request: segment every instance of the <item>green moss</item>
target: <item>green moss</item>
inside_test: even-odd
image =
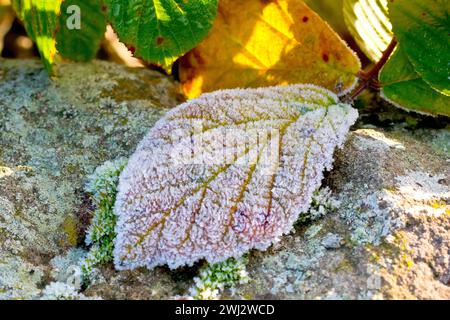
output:
[[[78,237],[77,232],[77,223],[76,219],[72,216],[68,215],[65,219],[62,225],[62,227],[64,231],[67,236],[66,239],[65,239],[70,246],[76,246]],[[64,243],[60,245],[64,246]]]
[[[297,231],[304,225],[312,221],[315,221],[322,218],[326,215],[331,212],[335,212],[339,208],[340,202],[333,197],[331,190],[327,187],[321,188],[315,191],[313,195],[310,207],[308,211],[300,214],[294,226]]]
[[[93,268],[98,265],[113,261],[113,257],[114,241],[116,237],[115,228],[117,218],[113,210],[116,197],[119,176],[127,163],[127,159],[121,158],[111,162],[109,161],[96,169],[93,175],[89,177],[86,187],[86,191],[91,195],[93,203],[96,207],[91,224],[86,237],[86,242],[91,248],[82,266],[82,270],[84,275],[85,281],[89,279]]]
[[[387,258],[397,262],[401,265],[403,265],[411,269],[415,262],[411,259],[411,255],[412,251],[408,247],[407,241],[404,237],[403,232],[396,232],[393,236],[393,241],[389,242],[384,241],[378,246],[367,244],[365,247],[371,255],[370,261],[374,263],[378,263]]]
[[[67,164],[65,167],[66,172],[69,174],[75,174],[79,172],[80,170],[79,165],[77,164]]]
[[[239,259],[231,258],[221,263],[209,264],[202,268],[200,271],[199,277],[194,278],[195,285],[191,290],[191,295],[197,300],[210,300],[218,298],[220,291],[239,283],[244,283],[248,282],[248,275],[246,271],[246,265],[248,261],[246,257],[244,257]]]
[[[408,127],[412,128],[416,128],[418,124],[419,123],[417,118],[412,116],[406,116],[406,119],[405,120],[408,126]]]
[[[350,272],[354,269],[352,264],[349,260],[345,259],[343,259],[336,268],[335,270],[336,274],[338,272]]]

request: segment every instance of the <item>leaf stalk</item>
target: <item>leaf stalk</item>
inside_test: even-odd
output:
[[[374,86],[379,88],[380,86],[378,79],[379,74],[381,70],[387,62],[394,51],[398,43],[396,38],[394,37],[390,43],[380,59],[372,68],[369,72],[360,72],[358,76],[362,79],[359,85],[345,98],[345,102],[350,103],[356,100],[356,99],[363,91],[369,87]]]

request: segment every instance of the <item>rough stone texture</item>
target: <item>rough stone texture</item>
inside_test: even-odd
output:
[[[34,298],[49,277],[49,262],[52,257],[82,242],[83,219],[91,212],[83,193],[84,179],[106,160],[129,155],[146,132],[167,109],[178,104],[180,95],[178,86],[157,72],[138,70],[129,70],[120,66],[103,62],[96,62],[92,64],[65,64],[58,69],[58,78],[51,82],[38,61],[15,61],[1,60],[0,66],[0,298]]]
[[[0,61],[0,298],[39,298],[44,288],[54,282],[76,284],[74,276],[78,259],[84,255],[83,248],[72,250],[83,243],[84,229],[92,211],[83,189],[86,176],[104,161],[131,154],[144,134],[165,111],[179,102],[178,86],[157,73],[143,70],[128,70],[119,66],[102,62],[61,65],[58,79],[50,83],[39,62]],[[252,251],[248,267],[250,283],[236,287],[228,296],[249,298],[352,299],[450,298],[450,130],[428,130],[409,131],[398,129],[390,132],[375,128],[352,131],[344,149],[337,154],[335,168],[324,181],[340,204],[338,210],[305,225],[299,225],[293,234],[283,237],[282,241],[265,252]],[[170,271],[166,268],[118,272],[106,265],[98,271],[92,284],[83,294],[104,298],[151,299],[170,298],[187,294],[198,267]]]
[[[376,128],[375,130],[358,130],[352,133],[344,149],[338,153],[335,168],[325,182],[333,191],[334,195],[340,202],[339,209],[322,219],[297,230],[294,234],[286,237],[268,253],[255,253],[250,265],[250,276],[252,280],[247,286],[240,289],[242,295],[258,298],[333,299],[450,299],[450,153],[448,147],[450,130],[426,130],[411,132],[401,130],[388,132]]]

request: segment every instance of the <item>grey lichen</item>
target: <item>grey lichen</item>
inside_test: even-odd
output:
[[[321,244],[327,249],[337,249],[342,246],[343,237],[337,234],[332,233],[328,233],[322,240]]]
[[[340,201],[333,195],[329,187],[325,186],[325,187],[318,189],[313,195],[310,209],[305,213],[300,216],[298,223],[302,223],[310,221],[315,221],[322,218],[326,215],[333,212],[337,211],[340,205]]]
[[[287,237],[268,254],[261,254],[247,268],[252,281],[246,285],[237,288],[241,294],[251,294],[256,298],[332,299],[402,299],[439,297],[445,299],[450,297],[449,280],[450,181],[450,168],[445,154],[435,153],[430,144],[434,131],[430,132],[429,139],[422,137],[423,142],[404,130],[389,132],[379,129],[366,129],[353,132],[344,150],[338,153],[335,169],[329,174],[326,183],[332,191],[331,196],[339,202],[337,210],[328,212],[322,218],[312,222],[307,228],[301,226],[292,236]]]
[[[447,128],[439,130],[432,131],[423,129],[417,131],[415,135],[420,139],[428,142],[434,151],[446,158],[450,163],[450,126],[447,126]]]
[[[439,183],[445,180],[445,175],[441,174],[435,175],[421,171],[409,171],[405,175],[401,175],[394,178],[394,189],[383,189],[379,191],[366,190],[366,196],[355,199],[354,185],[350,184],[346,185],[340,195],[341,200],[346,202],[346,208],[340,211],[341,218],[350,226],[351,232],[351,240],[358,244],[369,244],[380,245],[386,237],[390,235],[397,230],[404,228],[409,218],[415,216],[423,216],[438,217],[446,213],[449,206],[445,204],[450,198],[450,188],[444,184]],[[348,200],[353,198],[353,202]]]
[[[52,259],[50,263],[52,268],[51,275],[53,279],[57,282],[66,284],[70,286],[76,290],[81,290],[82,288],[83,277],[82,276],[82,263],[86,257],[87,253],[85,250],[79,248],[75,248],[69,250],[65,255],[57,256]]]
[[[72,286],[65,283],[59,282],[52,282],[46,286],[42,292],[42,295],[40,296],[40,300],[100,300],[100,297],[87,297],[81,293],[78,292],[77,289]]]
[[[384,238],[396,230],[404,226],[404,222],[400,217],[400,209],[388,201],[388,193],[385,191],[375,191],[367,190],[365,198],[358,197],[358,199],[354,198],[354,186],[350,183],[343,191],[340,195],[341,199],[347,199],[346,206],[340,212],[340,216],[350,228],[351,234],[350,238],[352,242],[359,245],[368,244],[380,245]],[[354,199],[351,201],[348,199]]]
[[[14,257],[0,252],[0,300],[34,299],[34,298],[38,297],[41,291],[39,286],[44,276],[44,268],[35,266],[30,263],[26,262],[19,257]]]
[[[60,66],[57,78],[50,80],[38,61],[26,61],[0,60],[0,274],[0,295],[5,298],[25,299],[39,296],[41,287],[46,284],[47,278],[41,275],[51,273],[49,264],[51,258],[66,251],[80,243],[86,216],[89,209],[83,194],[84,177],[106,160],[129,155],[142,137],[161,115],[178,103],[179,87],[161,74],[148,70],[133,70],[114,64],[103,62],[80,64],[67,63]]]

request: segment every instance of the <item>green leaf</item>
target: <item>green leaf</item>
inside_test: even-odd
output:
[[[205,94],[173,109],[163,117],[145,137],[121,174],[114,211],[118,218],[114,254],[116,269],[130,269],[142,266],[150,268],[166,264],[171,268],[192,264],[203,258],[212,263],[239,256],[253,248],[264,250],[279,239],[281,235],[290,233],[300,214],[308,210],[314,193],[321,184],[324,170],[332,168],[334,150],[343,145],[350,127],[359,115],[350,105],[341,103],[336,95],[326,89],[311,85],[293,85],[267,88],[223,90]]]
[[[374,62],[379,61],[383,54],[383,51],[387,48],[393,37],[392,30],[392,26],[389,20],[388,13],[388,7],[387,0],[375,0],[371,1],[363,0],[344,0],[343,7],[344,18],[350,32],[355,39],[358,45],[367,56]]]
[[[450,98],[440,93],[429,86],[414,69],[403,49],[403,47],[399,47],[395,52],[383,69],[380,75],[380,80],[382,83],[382,97],[389,101],[398,107],[413,110],[417,112],[429,114],[450,116]]]
[[[176,59],[197,45],[208,33],[216,16],[218,0],[197,0],[193,1],[177,0],[104,0],[108,7],[109,18],[121,41],[125,43],[137,56],[154,63],[158,63],[168,70]]]
[[[449,78],[450,70],[450,45],[449,41],[450,27],[449,12],[450,14],[450,2],[447,0],[397,0],[389,2],[389,10],[394,32],[398,39],[404,51],[413,65],[416,71],[422,76],[424,81],[440,92],[446,95],[450,95],[450,82]]]
[[[62,0],[13,0],[12,4],[18,16],[23,22],[28,34],[36,43],[42,60],[47,71],[51,74],[56,52],[56,44],[54,36],[57,28],[59,12]]]
[[[57,48],[59,53],[64,57],[77,61],[88,61],[95,57],[105,32],[107,23],[102,0],[65,0],[61,7],[61,14],[59,18],[59,30],[56,36]]]

